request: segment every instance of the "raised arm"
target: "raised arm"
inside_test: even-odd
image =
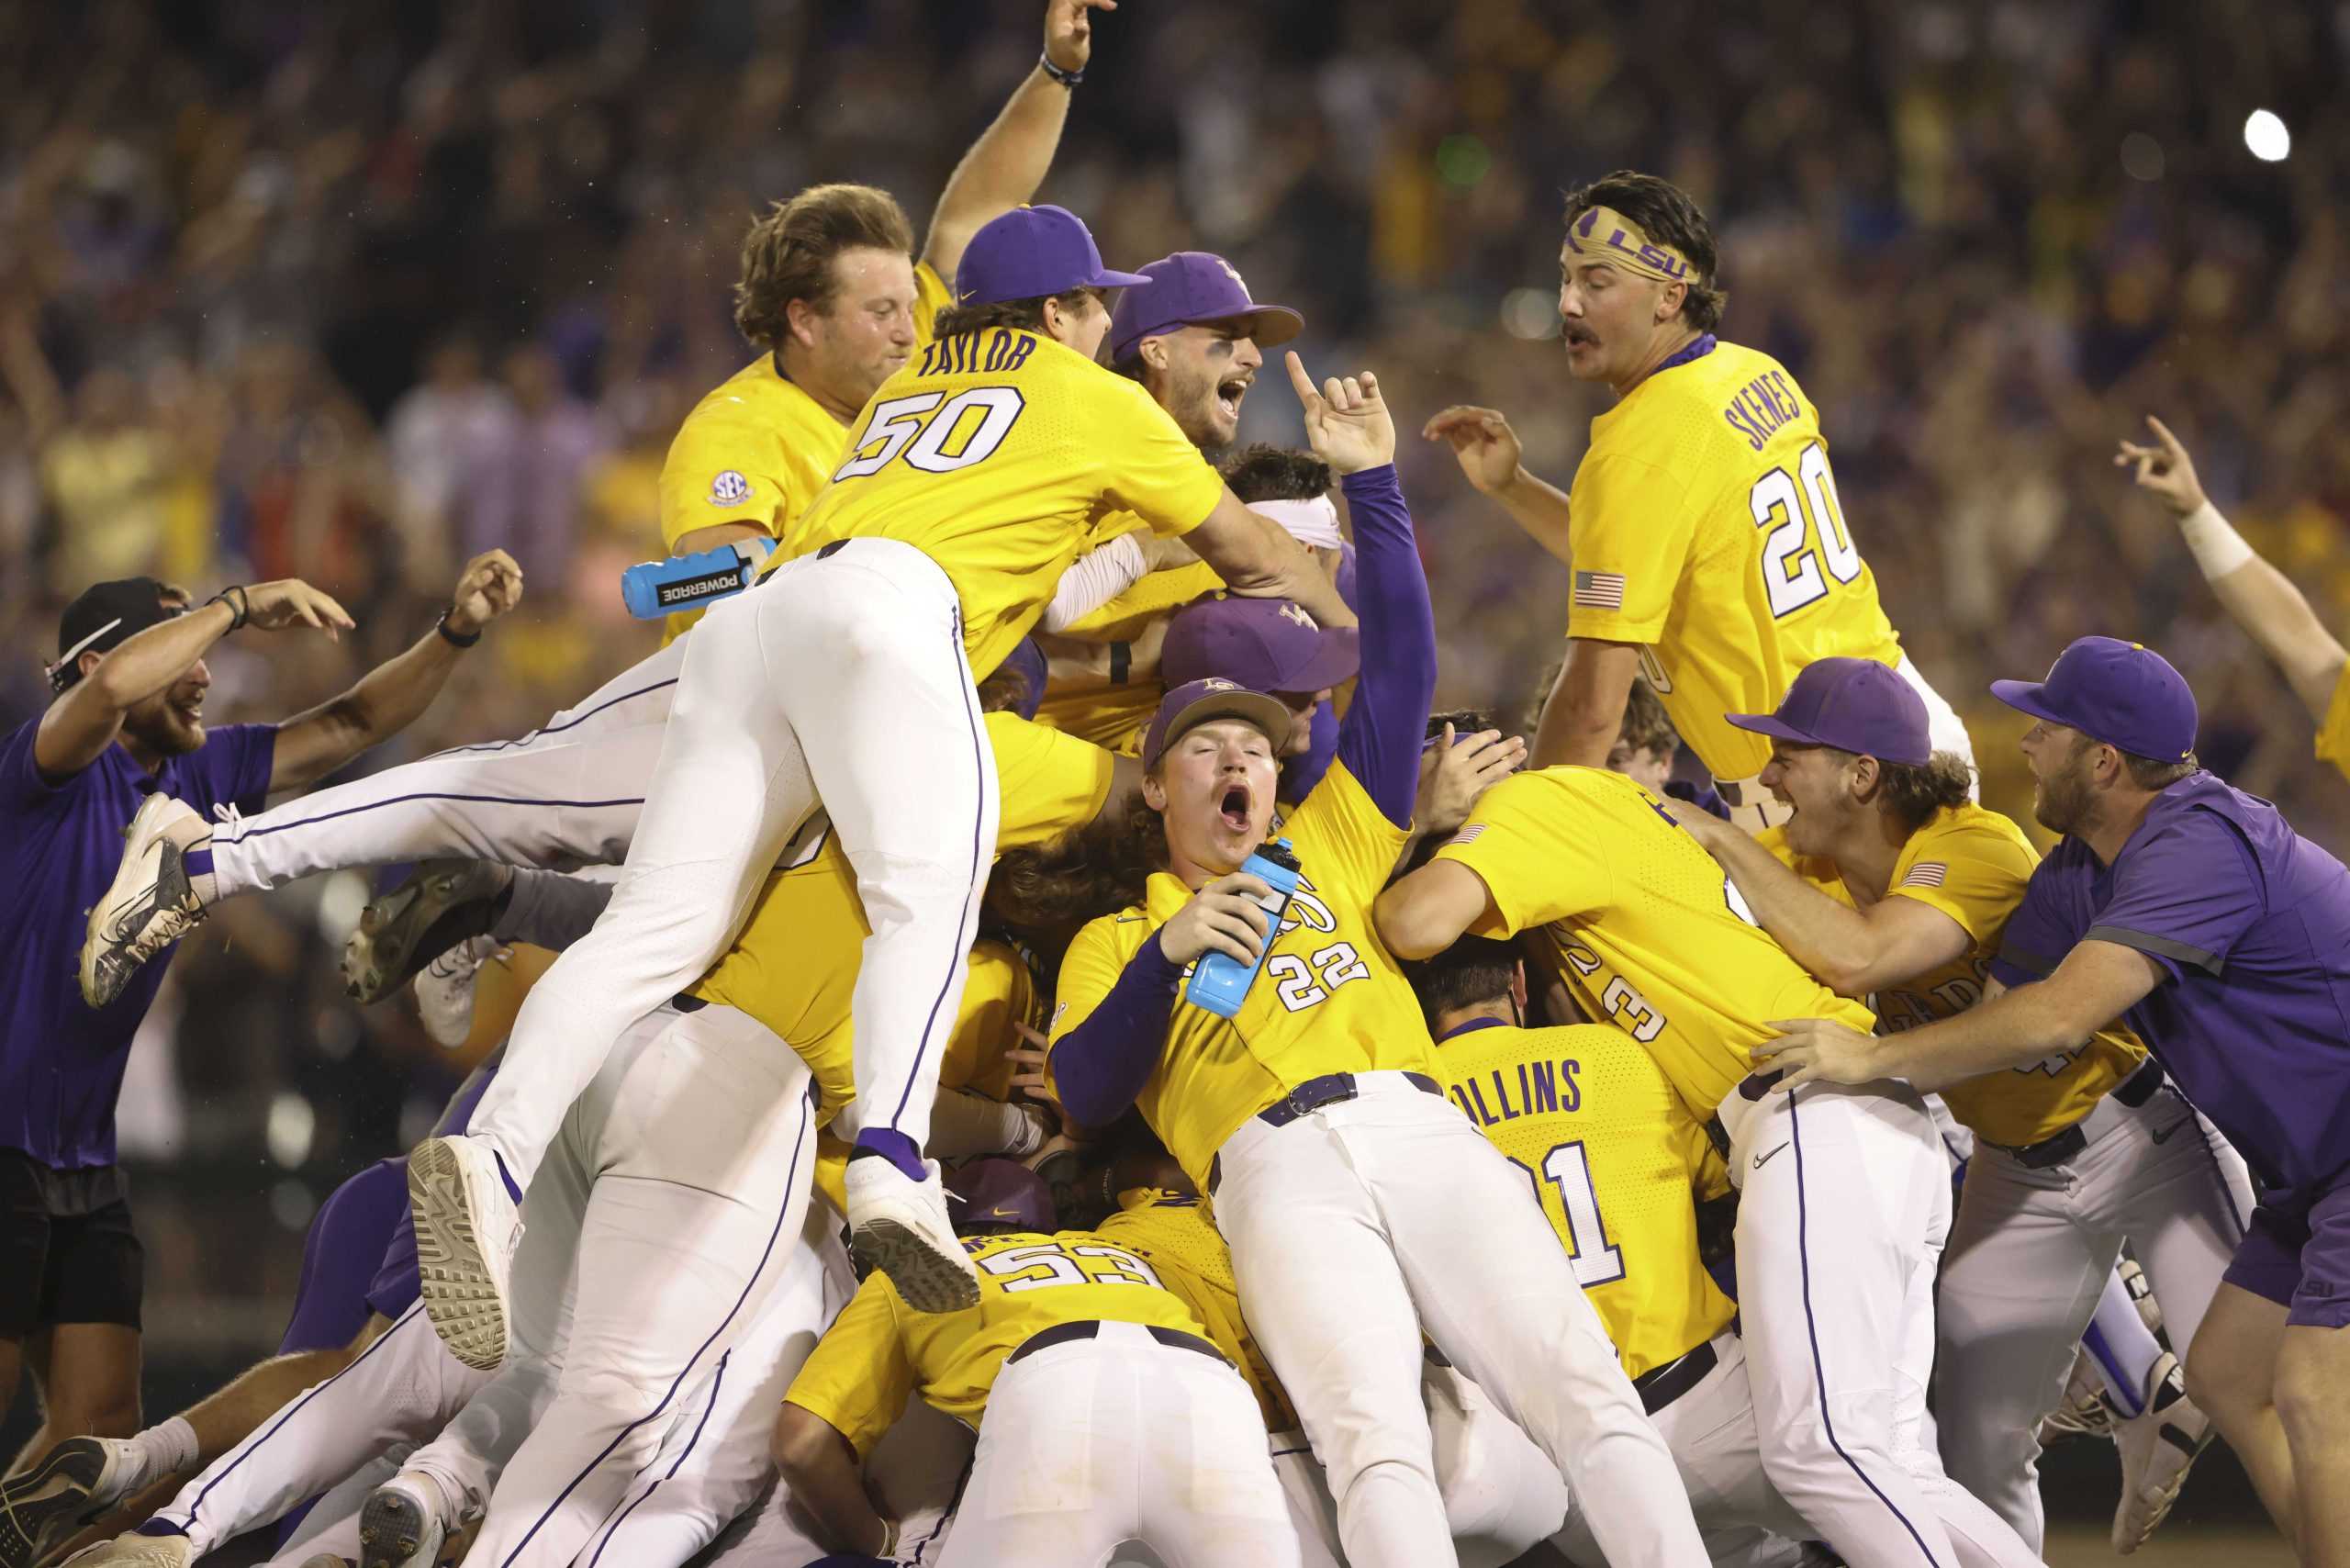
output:
[[[272,790],[297,788],[316,781],[416,720],[438,695],[464,649],[477,638],[483,626],[512,608],[522,595],[522,573],[503,550],[489,552],[468,564],[442,621],[403,653],[374,669],[346,692],[279,725],[273,756]]]
[[[1031,199],[1047,174],[1063,131],[1074,84],[1056,78],[1041,61],[1026,76],[992,123],[971,146],[955,170],[940,197],[921,258],[951,282],[966,246],[979,229],[1004,212]],[[1068,77],[1081,73],[1091,58],[1091,9],[1115,10],[1117,0],[1050,0],[1046,14],[1044,60]]]
[[[1298,602],[1324,626],[1348,627],[1358,624],[1355,613],[1341,599],[1329,574],[1277,523],[1242,504],[1226,487],[1205,521],[1181,536],[1234,593],[1245,597],[1288,599]]]
[[[1528,535],[1559,560],[1571,566],[1569,496],[1523,467],[1521,442],[1499,410],[1472,406],[1453,406],[1439,412],[1424,425],[1423,439],[1447,441],[1472,487],[1497,503]]]
[[[1429,597],[1409,513],[1393,468],[1390,465],[1348,474],[1342,481],[1353,523],[1358,556],[1356,595],[1363,627],[1360,671],[1355,695],[1339,726],[1337,756],[1397,826],[1410,826],[1419,786],[1419,764],[1437,676],[1436,641]]]
[[[1539,721],[1532,758],[1534,767],[1576,766],[1603,767],[1621,728],[1632,683],[1639,669],[1640,644],[1571,636],[1567,655]]]
[[[2300,589],[2279,570],[2258,555],[2207,498],[2185,447],[2160,420],[2147,418],[2158,445],[2121,442],[2114,464],[2133,468],[2133,482],[2157,497],[2171,512],[2216,598],[2236,623],[2282,671],[2291,689],[2322,725],[2347,661],[2344,647],[2323,624]]]

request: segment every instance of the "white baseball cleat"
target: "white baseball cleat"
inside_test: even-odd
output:
[[[2188,1398],[2177,1356],[2166,1351],[2156,1364],[2149,1380],[2153,1393],[2146,1409],[2137,1417],[2117,1417],[2112,1431],[2122,1462],[2123,1488],[2110,1534],[2115,1551],[2127,1556],[2143,1545],[2169,1513],[2196,1459],[2214,1438],[2210,1417]]]
[[[2086,1349],[2077,1350],[2075,1363],[2068,1379],[2063,1404],[2042,1418],[2037,1433],[2040,1445],[2044,1450],[2068,1435],[2110,1436],[2117,1413],[2106,1395],[2093,1358]]]
[[[345,946],[341,967],[347,993],[363,1003],[381,1002],[435,959],[468,938],[488,934],[499,898],[512,883],[512,870],[505,866],[473,860],[439,860],[425,863],[412,878],[368,902]]]
[[[84,1002],[100,1008],[118,998],[146,961],[187,935],[205,916],[184,865],[187,850],[210,837],[210,827],[195,809],[165,794],[151,794],[124,831],[126,845],[123,860],[107,891],[89,912],[80,965],[80,984]]]
[[[442,1548],[460,1521],[444,1517],[442,1486],[429,1478],[405,1470],[374,1490],[364,1506],[360,1520],[361,1568],[434,1568]]]
[[[860,1270],[879,1269],[909,1305],[920,1312],[955,1312],[979,1304],[978,1274],[951,1225],[935,1161],[925,1161],[928,1175],[917,1183],[886,1157],[875,1155],[850,1159],[845,1175],[845,1198],[851,1231],[850,1251]]]
[[[455,1359],[476,1371],[496,1372],[505,1357],[509,1332],[508,1306],[510,1258],[521,1230],[516,1204],[493,1149],[463,1135],[424,1139],[408,1156],[408,1176],[417,1243],[421,1296],[435,1330]]]
[[[453,1050],[463,1046],[471,1033],[477,997],[477,983],[482,967],[506,951],[492,936],[479,935],[465,939],[431,960],[415,978],[413,988],[420,1021],[427,1036],[442,1047]]]
[[[91,1546],[65,1559],[60,1568],[189,1568],[196,1555],[192,1542],[184,1536],[169,1534],[151,1535],[133,1532]]]

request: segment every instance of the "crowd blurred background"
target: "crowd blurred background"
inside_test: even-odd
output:
[[[1522,706],[1563,624],[1562,574],[1415,434],[1425,416],[1457,400],[1501,407],[1528,439],[1529,465],[1564,482],[1603,398],[1564,377],[1552,311],[1561,189],[1626,164],[1664,173],[1697,195],[1718,230],[1731,337],[1780,356],[1821,407],[1846,511],[1916,661],[1974,720],[1990,801],[2027,815],[2007,711],[1973,697],[1994,674],[2031,674],[2081,632],[2143,637],[2185,668],[2203,702],[2205,758],[2338,849],[2350,848],[2350,792],[2309,760],[2310,722],[2215,607],[2167,521],[2109,464],[2114,442],[2158,411],[2190,445],[2215,501],[2329,610],[2350,596],[2350,245],[2344,233],[2350,6],[2087,0],[1609,7],[1576,0],[1129,0],[1106,17],[1046,196],[1087,216],[1114,266],[1195,245],[1228,255],[1260,297],[1303,308],[1311,368],[1375,367],[1396,410],[1444,640],[1444,700]],[[526,609],[495,630],[432,714],[364,767],[522,728],[653,646],[619,608],[618,569],[657,550],[653,478],[685,408],[748,357],[729,319],[738,241],[753,210],[818,179],[882,184],[922,222],[954,161],[1035,57],[1036,0],[191,0],[0,7],[0,713],[11,725],[39,711],[60,606],[91,580],[151,571],[206,594],[225,582],[298,575],[337,595],[361,623],[342,644],[245,635],[214,657],[216,718],[279,717],[330,693],[427,627],[468,554],[503,544],[527,571]],[[414,1135],[453,1081],[398,1006],[362,1014],[341,1001],[330,960],[367,888],[351,876],[226,909],[177,962],[125,1092],[125,1153],[170,1175],[140,1190],[155,1365],[233,1359],[274,1338],[308,1210],[337,1178]],[[1245,438],[1295,441],[1294,403],[1275,376],[1248,400]],[[2290,128],[2289,158],[2255,159],[2243,127],[2263,106]]]

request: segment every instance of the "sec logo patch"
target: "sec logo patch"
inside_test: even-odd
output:
[[[719,473],[712,480],[708,498],[710,504],[722,506],[738,504],[749,498],[752,486],[739,471],[726,470]]]

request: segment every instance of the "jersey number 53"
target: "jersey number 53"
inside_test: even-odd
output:
[[[872,475],[901,457],[910,465],[925,473],[943,474],[974,465],[995,454],[1025,408],[1021,393],[1012,386],[976,386],[951,396],[938,390],[890,399],[873,407],[856,449],[834,475],[834,482]]]

